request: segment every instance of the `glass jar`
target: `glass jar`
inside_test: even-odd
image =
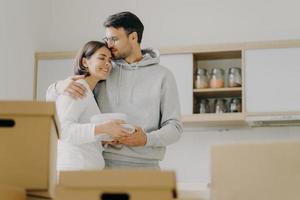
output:
[[[223,113],[227,112],[226,105],[226,100],[221,98],[217,99],[215,99],[214,104],[214,112],[217,114]]]
[[[228,77],[228,87],[240,87],[242,85],[241,82],[241,69],[239,68],[229,68]]]
[[[239,98],[232,98],[229,103],[229,112],[241,112],[241,99]]]
[[[210,87],[213,88],[223,88],[224,86],[224,70],[222,69],[217,68],[213,68],[211,72],[210,82],[208,83],[210,83]]]
[[[199,111],[200,115],[202,113],[209,113],[209,107],[208,100],[206,99],[201,99],[200,102],[199,107]]]
[[[207,88],[208,86],[208,82],[207,73],[206,69],[198,68],[195,81],[195,88],[198,89]]]

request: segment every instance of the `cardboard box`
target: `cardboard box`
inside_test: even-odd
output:
[[[0,200],[26,200],[26,194],[25,189],[13,186],[4,185],[0,185]]]
[[[56,191],[56,200],[81,200],[85,199],[92,200],[111,200],[115,199],[122,200],[171,200],[177,197],[176,186],[175,173],[170,171],[148,170],[104,170],[100,171],[93,171],[61,172],[59,182]]]
[[[46,197],[37,196],[31,195],[27,195],[27,196],[26,200],[56,200],[54,198]]]
[[[267,200],[294,200],[300,198],[300,141],[282,141],[280,142],[261,143],[249,144],[237,144],[219,145],[212,147],[211,152],[211,200]]]
[[[53,196],[53,192],[56,184],[56,147],[59,134],[58,122],[55,113],[55,104],[53,103],[30,101],[0,101],[0,183],[2,183],[17,186],[24,188],[30,192],[36,192],[43,196]]]

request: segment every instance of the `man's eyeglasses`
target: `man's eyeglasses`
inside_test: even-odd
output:
[[[114,45],[116,41],[120,40],[116,37],[112,37],[108,38],[109,37],[104,37],[103,40],[105,42],[108,44]]]
[[[119,38],[117,37],[111,37],[107,38],[109,37],[104,37],[103,40],[106,44],[109,44],[114,45],[117,40],[118,42]],[[127,33],[127,37],[128,36],[135,31],[131,31]]]

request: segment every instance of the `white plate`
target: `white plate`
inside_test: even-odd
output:
[[[91,123],[95,123],[96,124],[111,120],[123,120],[125,123],[126,124],[122,124],[123,127],[127,129],[129,129],[130,133],[134,133],[135,132],[135,128],[133,125],[129,124],[126,123],[127,121],[127,115],[123,113],[103,113],[95,115],[90,118]],[[102,135],[97,135],[96,138],[97,141],[113,141],[113,140],[109,134],[100,134]]]
[[[113,141],[113,140],[109,134],[100,134],[102,135],[97,135],[96,138],[97,141]],[[133,125],[129,124],[122,124],[123,127],[127,129],[129,129],[129,133],[132,134],[135,132],[135,127]]]
[[[127,120],[127,115],[123,113],[103,113],[95,115],[90,118],[91,123],[101,123],[105,121],[112,120],[121,120],[125,121],[126,124]]]

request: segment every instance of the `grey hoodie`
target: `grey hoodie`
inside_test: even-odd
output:
[[[108,160],[114,160],[138,163],[157,163],[164,158],[165,151],[165,147],[170,144],[174,143],[179,140],[182,133],[182,128],[179,98],[176,83],[172,73],[166,68],[159,65],[159,53],[150,49],[142,50],[143,58],[140,62],[129,64],[124,59],[114,60],[113,67],[111,74],[107,80],[99,84],[95,89],[95,96],[100,107],[101,112],[105,113],[118,112],[127,114],[129,123],[143,128],[147,136],[147,142],[146,146],[140,147],[129,147],[124,145],[123,148],[119,149],[108,147],[103,154],[104,158]]]

